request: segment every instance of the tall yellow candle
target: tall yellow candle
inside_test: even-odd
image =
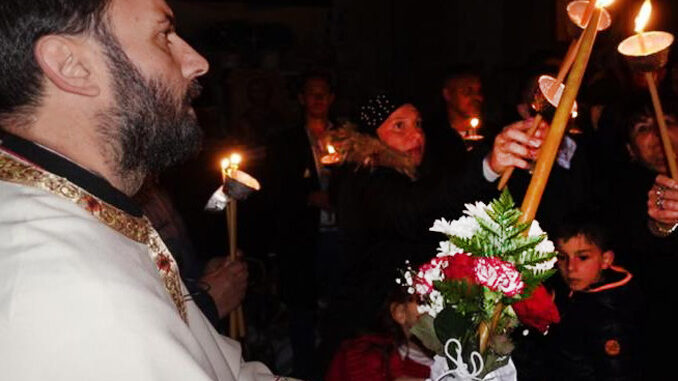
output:
[[[581,45],[576,57],[572,68],[566,82],[564,91],[545,140],[541,148],[530,184],[527,190],[521,209],[521,222],[525,223],[534,219],[539,205],[562,139],[571,115],[571,111],[581,84],[595,40],[602,11],[601,0],[592,11],[591,19],[587,26],[581,39]]]

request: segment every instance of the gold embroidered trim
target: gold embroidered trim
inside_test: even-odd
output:
[[[149,249],[149,254],[154,262],[166,288],[184,322],[188,323],[185,302],[183,296],[177,263],[156,231],[146,217],[134,217],[97,198],[66,179],[22,161],[6,152],[0,151],[0,180],[41,189],[58,196],[69,200],[87,211],[101,222],[130,239],[147,245]]]

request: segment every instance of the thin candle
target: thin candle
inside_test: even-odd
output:
[[[662,143],[669,169],[670,174],[673,179],[678,180],[678,166],[676,163],[676,156],[669,136],[664,114],[654,78],[652,72],[645,72],[644,75],[650,92]],[[641,55],[648,55],[648,50],[644,40],[643,33],[652,12],[652,6],[650,0],[645,0],[635,20],[635,32],[637,33],[638,47]]]
[[[539,205],[563,136],[570,118],[572,109],[582,81],[590,57],[597,33],[602,11],[602,7],[610,3],[599,0],[592,14],[591,19],[584,31],[580,48],[576,56],[557,109],[549,131],[541,149],[530,184],[526,193],[521,209],[521,221],[526,223],[533,220]]]
[[[581,21],[581,25],[582,27],[586,27],[589,21],[593,11],[596,5],[596,0],[590,0],[582,16]]]

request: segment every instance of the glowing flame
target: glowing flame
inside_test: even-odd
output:
[[[327,146],[327,150],[328,154],[332,154],[336,153],[336,151],[333,145],[329,144]]]
[[[473,118],[470,120],[470,124],[472,128],[477,128],[479,126],[480,122],[481,121],[477,118]]]
[[[578,117],[578,112],[576,111],[572,111],[571,116],[573,119]]]
[[[652,6],[650,0],[645,0],[635,20],[635,33],[642,33],[646,25],[649,20],[652,10]]]
[[[225,158],[221,160],[221,166],[222,170],[226,170],[230,165],[230,160],[227,158]]]
[[[232,155],[231,153],[230,160],[231,164],[236,167],[241,164],[242,160],[242,156],[241,155],[237,153],[233,153]]]
[[[598,0],[596,3],[596,7],[603,8],[603,7],[607,7],[613,3],[615,1],[613,0]]]

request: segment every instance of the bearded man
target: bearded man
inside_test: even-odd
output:
[[[195,305],[180,280],[175,260],[139,208],[130,199],[149,173],[160,171],[198,150],[202,138],[190,101],[200,93],[196,79],[208,71],[208,62],[175,33],[172,11],[163,0],[3,0],[0,4],[0,366],[3,380],[274,380],[264,365],[242,362],[239,344],[218,335]]]

